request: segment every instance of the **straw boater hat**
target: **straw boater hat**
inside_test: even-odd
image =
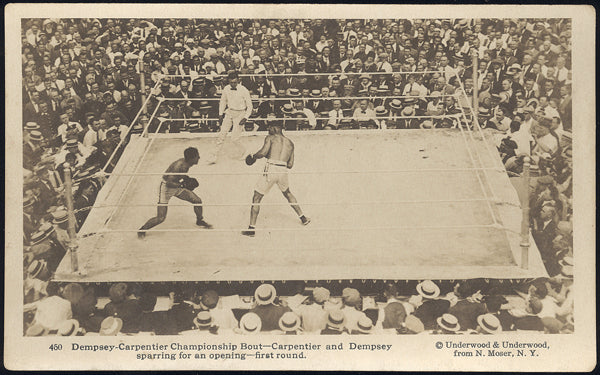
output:
[[[331,310],[328,315],[327,326],[328,327],[335,330],[342,330],[345,322],[345,316],[343,312],[339,310]]]
[[[262,322],[260,318],[256,313],[248,312],[240,318],[239,326],[244,334],[258,334],[261,330],[262,326]]]
[[[74,319],[70,319],[61,323],[58,329],[57,335],[60,336],[76,336],[78,332],[80,325],[78,321]]]
[[[31,245],[36,245],[41,243],[49,237],[52,232],[53,232],[54,228],[52,226],[51,230],[43,228],[39,227],[41,228],[36,232],[32,234],[30,241]]]
[[[502,332],[502,327],[498,318],[495,315],[487,313],[489,314],[482,314],[477,317],[477,322],[479,326],[484,331],[490,334],[493,334]]]
[[[40,131],[36,130],[32,130],[31,132],[30,130],[29,137],[30,141],[39,142],[40,142],[44,139],[42,134]]]
[[[287,312],[283,314],[279,320],[279,327],[282,331],[286,332],[290,332],[295,331],[299,328],[300,328],[300,319],[298,315],[293,312]]]
[[[403,116],[413,116],[415,112],[414,107],[410,106],[407,106],[403,108],[401,114]]]
[[[40,126],[35,122],[27,122],[24,128],[24,130],[30,132],[34,130],[39,130],[40,128]]]
[[[563,259],[558,262],[561,267],[561,276],[565,277],[566,278],[573,278],[573,257],[571,257],[565,256]]]
[[[479,117],[490,117],[491,115],[490,111],[489,109],[482,106],[481,105],[478,109],[478,113]]]
[[[31,207],[35,202],[35,199],[31,196],[25,196],[23,200],[23,208]]]
[[[193,320],[194,325],[199,329],[206,328],[210,327],[212,324],[212,317],[209,311],[202,311],[197,314],[197,315]]]
[[[136,123],[133,127],[131,131],[132,134],[141,134],[143,131],[143,125],[140,123]]]
[[[282,110],[283,113],[288,114],[292,114],[294,111],[294,109],[292,105],[293,104],[287,103],[283,105],[281,110]]]
[[[383,106],[379,106],[375,108],[375,112],[376,116],[385,116],[387,113],[387,111],[385,107]]]
[[[434,128],[434,125],[432,121],[430,120],[425,120],[420,124],[420,128],[425,129],[429,129]]]
[[[405,320],[403,324],[406,329],[412,333],[416,334],[420,333],[424,331],[424,325],[420,319],[413,315],[408,315]]]
[[[269,284],[261,284],[256,290],[254,296],[256,301],[258,305],[267,305],[272,304],[276,297],[276,290],[273,285]]]
[[[439,288],[433,281],[429,280],[425,280],[417,285],[416,288],[417,292],[423,297],[429,299],[433,299],[437,298],[440,294],[440,290]]]
[[[390,107],[393,109],[399,110],[402,109],[402,101],[399,99],[393,99],[390,104]]]
[[[34,336],[46,336],[48,332],[47,331],[41,324],[36,323],[29,327],[26,332],[25,336],[33,337]]]
[[[318,89],[313,89],[312,91],[311,89],[310,96],[313,97],[320,97],[321,95],[321,91]]]
[[[47,264],[45,260],[33,260],[33,261],[29,266],[27,272],[28,270],[29,275],[34,278],[39,278],[41,279],[46,277],[44,276],[48,276],[48,273]]]
[[[58,209],[52,213],[53,221],[54,224],[60,224],[66,222],[68,219],[68,212],[64,209],[60,208]]]
[[[295,88],[290,88],[288,91],[289,96],[292,97],[300,97],[301,95],[301,91]]]
[[[203,101],[205,100],[201,101],[200,101],[199,105],[198,110],[206,110],[211,108],[211,107],[208,101]]]
[[[373,328],[373,323],[370,318],[369,318],[365,315],[364,315],[358,320],[357,325],[357,329],[360,333],[365,334],[369,334],[372,332]]]
[[[116,336],[120,331],[123,325],[123,321],[120,318],[111,316],[106,318],[102,321],[99,333],[100,336]]]
[[[451,314],[443,314],[442,316],[437,318],[437,322],[440,327],[448,331],[457,332],[460,328],[460,324],[458,323],[458,319],[453,315]]]

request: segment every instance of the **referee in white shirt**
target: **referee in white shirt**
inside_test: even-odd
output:
[[[228,133],[231,129],[232,135],[232,140],[236,142],[244,128],[245,123],[251,115],[253,107],[249,91],[239,83],[239,77],[237,72],[231,72],[228,76],[229,84],[223,89],[219,106],[219,114],[221,122],[220,135],[217,142],[218,147],[217,156],[221,148]]]

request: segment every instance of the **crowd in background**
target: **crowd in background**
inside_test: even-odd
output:
[[[287,296],[279,297],[277,289],[272,284],[261,284],[255,289],[253,297],[236,295],[222,296],[215,290],[198,288],[176,288],[166,297],[157,295],[151,287],[138,284],[115,283],[110,286],[108,297],[101,301],[96,297],[95,287],[72,283],[64,285],[50,284],[47,289],[48,297],[38,303],[36,310],[25,314],[24,334],[28,336],[139,335],[206,335],[303,334],[307,335],[432,334],[494,334],[520,331],[546,333],[568,333],[574,330],[572,286],[572,278],[562,277],[535,281],[514,287],[514,295],[506,296],[506,288],[493,287],[481,278],[449,283],[443,292],[439,285],[429,279],[419,282],[409,295],[400,296],[398,284],[386,283],[373,295],[363,295],[357,288],[345,287],[339,296],[332,296],[330,290],[322,286],[307,288],[303,285]]]
[[[75,231],[81,227],[105,179],[99,170],[111,171],[130,138],[144,132],[218,132],[218,99],[230,70],[241,73],[241,84],[250,90],[254,108],[245,131],[265,131],[267,116],[283,117],[286,130],[327,129],[424,129],[463,126],[476,127],[470,111],[475,87],[478,95],[478,117],[480,126],[491,132],[510,177],[522,174],[525,157],[531,157],[534,175],[540,177],[531,189],[531,230],[550,276],[564,276],[573,261],[572,237],[571,86],[571,19],[411,19],[365,20],[237,19],[23,19],[22,26],[24,214],[23,224],[25,299],[28,303],[53,294],[44,287],[70,246],[65,198],[65,163],[69,163],[74,182]],[[472,66],[476,53],[478,65]]]

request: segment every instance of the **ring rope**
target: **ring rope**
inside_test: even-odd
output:
[[[459,128],[469,156],[473,165],[473,167],[477,167],[475,160],[471,151],[471,148],[465,134],[465,130],[463,129],[462,125],[459,125]],[[479,172],[475,172],[477,179],[483,194],[486,198],[488,197],[487,192],[480,176]],[[493,220],[494,224],[498,224],[495,213],[488,199],[487,201],[487,205]]]
[[[491,149],[487,139],[484,134],[478,120],[478,118],[475,113],[470,100],[467,100],[468,106],[474,120],[475,125],[477,128],[479,133],[483,140],[491,160],[498,164],[497,159]],[[467,98],[465,89],[461,79],[459,79],[455,71],[455,75],[461,87],[462,92]],[[500,169],[505,173],[507,173],[504,163],[500,163]]]
[[[461,116],[459,112],[458,114],[436,115],[408,116],[378,116],[366,118],[366,120],[387,119],[405,120],[410,119],[432,119],[453,118],[457,118]],[[258,121],[263,121],[286,120],[290,121],[307,120],[306,117],[299,118],[289,117],[251,117],[247,120]],[[167,118],[159,116],[156,116],[157,119],[161,119],[161,121],[193,121],[197,120],[208,121],[220,121],[220,118],[201,118],[197,117],[183,118]],[[329,120],[329,117],[315,117],[315,120]],[[354,117],[343,117],[339,120],[352,120]]]
[[[289,206],[291,203],[283,202],[270,202],[252,203],[245,202],[243,203],[208,203],[194,204],[190,203],[182,204],[126,204],[119,205],[113,204],[106,204],[95,206],[84,207],[73,212],[78,212],[95,209],[118,207],[154,207],[158,206],[179,207],[191,207],[195,206],[210,207],[218,207],[273,206]],[[483,202],[488,200],[485,198],[474,198],[472,199],[451,199],[429,200],[404,200],[382,201],[365,201],[339,202],[303,202],[302,206],[322,206],[355,205],[371,205],[394,204],[425,204],[429,203],[433,204],[442,203],[460,203]]]
[[[416,75],[423,74],[445,74],[445,71],[436,70],[432,71],[421,71],[409,72],[406,71],[394,72],[319,72],[307,73],[309,72],[289,73],[249,73],[245,74],[239,73],[238,77],[256,77],[260,76],[269,77],[288,77],[301,76],[299,77],[308,76],[330,76],[334,77],[338,76],[361,75],[386,75],[403,74],[408,75],[412,74]],[[187,77],[202,78],[227,77],[227,74],[197,74],[193,75],[189,74],[169,74],[159,73],[155,75],[158,79],[165,78]]]
[[[437,168],[423,169],[377,170],[336,170],[314,171],[295,171],[291,174],[375,174],[389,174],[418,172],[419,173],[441,173],[446,172],[448,173],[478,171],[484,169],[497,170],[496,168],[488,167],[477,167],[473,168],[453,168],[447,169]],[[139,172],[137,173],[104,173],[101,175],[108,176],[179,176],[183,173],[165,172]],[[218,171],[212,172],[189,172],[184,174],[190,176],[233,175],[255,175],[259,173],[255,171],[223,172]],[[271,174],[287,174],[290,172],[282,172],[272,171]],[[86,177],[91,179],[92,176]]]
[[[128,128],[127,133],[129,133],[132,129],[134,125],[137,121],[143,110],[147,105],[150,99],[153,95],[151,93],[146,99],[140,108],[140,109],[131,123]],[[112,153],[105,165],[102,169],[103,172],[105,172],[108,166],[109,166],[117,152],[123,144],[125,138],[121,139],[114,151]],[[153,88],[153,90],[157,88],[160,82],[157,82]]]
[[[138,162],[135,169],[133,174],[136,174],[139,170],[145,158],[156,138],[154,136],[150,141],[146,143],[144,152]],[[134,178],[135,177],[131,176],[130,177],[117,202],[117,207],[124,198]],[[109,224],[117,210],[116,208],[110,215],[104,224],[105,226]],[[158,133],[164,123],[161,121],[155,132]],[[152,119],[159,107],[157,106],[151,116]],[[148,127],[145,128],[142,137],[146,131],[147,132]]]
[[[350,96],[320,97],[304,97],[300,96],[296,97],[278,97],[274,98],[268,97],[250,98],[254,102],[263,101],[261,102],[272,101],[297,101],[301,100],[322,101],[328,101],[350,99],[350,100],[375,99],[395,99],[412,98],[416,99],[427,98],[434,98],[453,97],[457,94],[442,94],[438,95],[400,95],[396,96],[392,95],[384,96],[379,95],[375,96]],[[221,97],[212,97],[206,98],[202,97],[190,98],[175,98],[154,96],[157,98],[162,98],[166,101],[219,101]]]
[[[307,230],[311,232],[316,231],[350,231],[354,232],[386,230],[384,231],[401,230],[428,229],[455,229],[478,228],[488,228],[503,229],[504,227],[495,223],[490,224],[447,225],[415,226],[391,226],[369,227],[320,227],[307,229],[307,227],[283,228],[255,228],[254,230],[260,232],[285,232]],[[205,233],[221,233],[239,232],[244,228],[222,228],[212,229],[190,228],[188,229],[152,229],[144,230],[144,232],[193,232],[202,231]],[[105,229],[97,231],[83,234],[80,237],[88,237],[93,235],[109,233],[136,233],[140,231],[139,229]]]
[[[488,175],[486,170],[483,170],[485,177],[486,182],[491,194],[493,202],[494,201],[498,201],[498,199],[495,193],[495,191],[490,181],[489,175]],[[474,137],[472,131],[468,126],[466,131],[474,144],[478,143],[477,142]],[[479,161],[479,164],[483,166],[484,165],[480,152],[475,149],[475,154],[476,154]],[[461,106],[461,110],[466,120],[466,115],[463,108]]]

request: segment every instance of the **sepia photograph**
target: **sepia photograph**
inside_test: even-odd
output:
[[[578,27],[577,6],[560,13],[547,7],[525,7],[523,16],[504,7],[444,7],[437,15],[431,7],[382,6],[369,12],[366,6],[312,6],[300,12],[299,5],[205,5],[156,7],[104,5],[97,10],[45,4],[46,13],[22,4],[7,10],[6,140],[7,296],[10,288],[10,338],[42,354],[30,364],[12,350],[4,365],[11,369],[67,369],[55,359],[74,358],[74,369],[378,369],[383,370],[432,369],[428,356],[457,363],[457,369],[515,370],[516,361],[547,364],[546,370],[569,370],[556,362],[561,341],[588,345],[585,360],[575,370],[595,367],[594,300],[595,113],[594,62],[580,57],[595,46],[594,8],[578,7],[586,17]],[[575,43],[582,24],[592,26],[582,44]],[[587,113],[573,111],[572,94],[583,106]],[[381,362],[387,356],[399,357],[398,362]],[[420,353],[406,363],[406,353]]]

